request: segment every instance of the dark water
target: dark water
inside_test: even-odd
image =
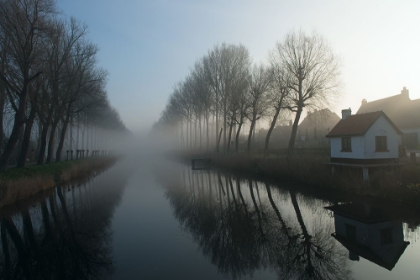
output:
[[[359,201],[349,204],[327,194],[305,194],[296,191],[295,186],[285,183],[277,186],[262,182],[207,170],[193,171],[187,166],[171,162],[145,163],[122,161],[107,171],[85,183],[59,187],[32,199],[1,210],[0,279],[400,279],[420,279],[419,214],[390,207]]]

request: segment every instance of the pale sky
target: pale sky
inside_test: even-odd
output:
[[[196,61],[216,45],[223,42],[237,44],[241,43],[248,48],[254,62],[267,62],[268,54],[274,47],[277,41],[281,41],[288,32],[301,29],[307,33],[315,31],[324,37],[341,60],[342,97],[331,109],[340,116],[341,109],[350,107],[355,114],[364,98],[370,101],[398,94],[405,85],[409,89],[411,99],[420,99],[420,0],[387,1],[383,0],[346,1],[342,0],[321,1],[243,0],[148,0],[57,0],[58,7],[65,15],[71,16],[88,25],[90,40],[101,48],[98,57],[100,66],[109,72],[107,90],[111,103],[119,112],[126,126],[134,132],[148,130],[159,117],[172,91],[174,85],[185,78]]]

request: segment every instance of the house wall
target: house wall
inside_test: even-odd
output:
[[[351,142],[352,152],[341,152],[341,137],[330,138],[331,148],[331,158],[363,159],[384,159],[397,158],[399,157],[398,148],[400,138],[391,124],[381,115],[364,136],[351,136]],[[387,136],[387,145],[388,151],[384,152],[376,152],[375,136]]]
[[[351,145],[352,151],[350,152],[342,152],[341,149],[341,137],[333,138],[330,139],[331,151],[331,157],[334,158],[343,158],[360,159],[364,158],[364,141],[362,136],[356,136],[351,137]]]
[[[395,158],[399,157],[398,149],[399,141],[399,136],[396,132],[392,125],[381,115],[377,120],[367,132],[364,136],[365,141],[364,150],[364,158],[374,159]],[[387,136],[387,144],[388,152],[376,152],[375,141],[375,136]]]

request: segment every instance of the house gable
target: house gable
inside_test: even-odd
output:
[[[365,114],[348,116],[345,120],[340,121],[327,136],[330,140],[331,154],[331,162],[340,162],[344,159],[348,159],[350,163],[359,160],[369,160],[373,162],[386,160],[385,161],[396,159],[399,157],[398,150],[399,135],[401,132],[383,112],[374,112]],[[350,138],[351,149],[344,149],[342,144],[350,141],[342,138]],[[378,146],[378,139],[382,146],[380,150]]]

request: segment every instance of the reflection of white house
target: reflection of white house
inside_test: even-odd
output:
[[[399,157],[398,147],[399,137],[402,133],[388,117],[385,113],[381,111],[355,115],[351,115],[351,110],[342,110],[343,117],[331,131],[325,136],[330,139],[331,159],[331,163],[356,164],[380,164],[393,162],[397,162]]]
[[[411,100],[409,96],[409,91],[404,87],[400,94],[393,96],[369,102],[363,100],[361,106],[357,112],[357,114],[361,114],[378,111],[384,111],[388,117],[392,120],[399,129],[404,133],[401,138],[400,143],[405,146],[410,150],[419,149],[420,129],[420,99]]]
[[[378,209],[371,209],[368,205],[352,204],[344,204],[326,207],[334,212],[335,228],[335,233],[331,235],[336,238],[339,242],[349,250],[349,257],[351,260],[358,261],[360,256],[372,262],[389,270],[392,270],[405,250],[409,243],[404,240],[402,222],[392,221],[387,218]]]

